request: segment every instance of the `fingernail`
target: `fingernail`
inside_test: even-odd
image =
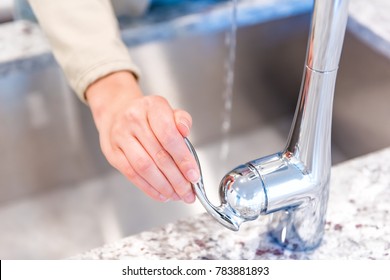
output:
[[[159,196],[161,201],[164,202],[169,202],[169,198],[168,200],[165,196],[161,195]]]
[[[180,121],[179,123],[185,127],[188,132],[190,131],[190,129],[188,125],[185,121]]]
[[[189,182],[195,183],[199,181],[199,174],[193,169],[189,170],[187,173],[187,178],[191,181]]]
[[[195,201],[195,197],[193,193],[191,192],[187,194],[184,196],[184,201],[187,203],[193,203]]]

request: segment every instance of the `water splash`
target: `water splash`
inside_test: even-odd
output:
[[[223,139],[221,148],[220,153],[220,157],[222,161],[226,161],[230,150],[229,135],[231,130],[232,116],[233,99],[234,87],[234,70],[236,58],[237,26],[237,4],[238,0],[231,0],[232,8],[230,16],[230,28],[226,34],[225,39],[225,44],[228,49],[228,56],[224,66],[226,71],[225,78],[225,88],[223,94],[224,107],[222,123],[222,133]]]

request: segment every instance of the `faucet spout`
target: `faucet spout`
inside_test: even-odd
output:
[[[260,216],[270,214],[269,233],[274,240],[286,248],[293,250],[307,250],[316,248],[320,243],[324,233],[325,219],[329,190],[331,163],[331,130],[333,99],[339,61],[341,54],[348,15],[348,8],[349,0],[315,0],[313,11],[302,83],[294,118],[286,146],[283,151],[251,161],[232,170],[223,178],[220,184],[220,196],[222,204],[218,207],[211,206],[204,192],[203,185],[194,187],[198,197],[208,212],[222,224],[233,230],[237,230],[242,222],[254,220]]]

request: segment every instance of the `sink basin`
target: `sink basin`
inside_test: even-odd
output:
[[[30,72],[19,72],[0,79],[0,154],[2,158],[0,172],[0,218],[2,225],[0,236],[0,258],[63,258],[137,232],[204,211],[198,203],[188,206],[181,203],[158,204],[150,200],[107,164],[99,149],[98,136],[88,109],[76,99],[66,84],[61,72],[55,64]],[[231,131],[229,135],[230,153],[224,160],[219,157],[221,146],[225,139],[221,127],[224,109],[223,98],[226,71],[225,65],[228,49],[225,43],[225,33],[192,34],[171,40],[154,42],[130,48],[130,52],[142,71],[141,85],[146,93],[163,95],[169,99],[173,106],[186,109],[193,116],[193,130],[190,138],[199,154],[205,177],[206,189],[215,190],[222,175],[238,164],[281,150],[286,141],[299,92],[310,19],[308,14],[258,25],[241,27],[238,32],[237,54]],[[356,39],[353,34],[347,32],[336,88],[333,121],[333,164],[389,146],[390,142],[390,130],[382,124],[389,119],[390,61]]]

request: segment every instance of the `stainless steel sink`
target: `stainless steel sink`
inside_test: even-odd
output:
[[[0,258],[62,258],[103,244],[107,242],[203,211],[199,204],[188,206],[181,203],[158,204],[147,198],[108,165],[100,152],[97,133],[87,107],[79,102],[68,88],[58,67],[53,65],[30,72],[17,73],[0,79],[0,218]],[[309,17],[305,15],[258,25],[243,27],[238,30],[237,56],[232,121],[230,153],[221,170],[214,170],[220,161],[218,156],[223,138],[221,130],[225,71],[224,65],[227,55],[224,32],[183,36],[172,40],[155,42],[131,48],[131,53],[143,72],[141,84],[147,94],[161,94],[169,99],[174,107],[184,108],[192,114],[194,124],[191,139],[198,151],[206,178],[206,189],[215,190],[222,175],[238,164],[279,150],[286,140],[299,90],[306,48]],[[390,145],[390,130],[388,126],[390,97],[390,61],[368,47],[347,32],[339,73],[334,103],[333,138],[334,164]],[[257,154],[248,153],[257,149]],[[141,218],[138,209],[143,209]]]

